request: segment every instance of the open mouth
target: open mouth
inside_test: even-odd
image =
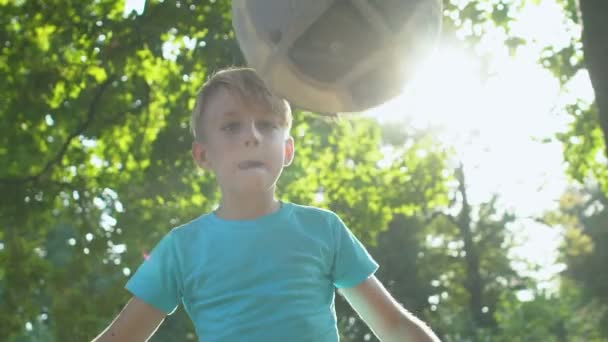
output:
[[[246,170],[244,169],[249,169],[263,167],[264,165],[264,163],[260,161],[248,160],[246,161],[240,162],[238,165],[239,169]]]

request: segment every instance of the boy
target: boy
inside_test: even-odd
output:
[[[284,202],[275,198],[275,185],[282,171],[294,158],[294,140],[290,135],[291,113],[288,103],[272,94],[252,69],[234,68],[218,72],[205,83],[198,96],[191,120],[191,127],[194,138],[191,155],[198,166],[215,174],[222,193],[221,203],[216,210],[170,231],[157,245],[125,286],[134,295],[110,326],[94,341],[144,341],[154,333],[166,315],[171,314],[181,301],[192,320],[200,341],[338,341],[334,306],[335,287],[341,293],[382,341],[438,341],[437,337],[421,322],[399,306],[374,276],[378,265],[337,215],[327,210]]]

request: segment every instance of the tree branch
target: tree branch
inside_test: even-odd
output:
[[[458,223],[454,217],[450,215],[440,211],[436,211],[438,212],[433,212],[430,217],[426,220],[426,224],[430,224],[431,223],[437,218],[440,216],[445,218],[451,223],[455,226],[458,227]]]
[[[0,184],[21,184],[36,181],[49,172],[62,160],[71,142],[85,131],[93,121],[99,107],[99,103],[104,93],[115,77],[111,76],[98,87],[88,108],[87,117],[66,140],[61,147],[56,155],[50,160],[47,163],[41,171],[32,175],[21,177],[12,177],[0,178]]]

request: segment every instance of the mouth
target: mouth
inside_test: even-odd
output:
[[[264,163],[260,161],[252,160],[248,160],[238,163],[238,168],[244,170],[248,169],[259,168],[264,166]]]

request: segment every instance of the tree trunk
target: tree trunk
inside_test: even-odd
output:
[[[461,164],[456,171],[456,175],[458,182],[458,188],[462,198],[462,208],[456,219],[457,225],[462,235],[464,246],[467,277],[466,283],[466,287],[470,295],[470,307],[476,327],[484,327],[491,326],[491,322],[487,318],[483,311],[483,290],[484,286],[480,271],[480,263],[478,251],[473,239],[471,212],[471,207],[468,202],[463,165]]]
[[[608,0],[580,0],[579,3],[580,14],[583,27],[582,40],[585,63],[588,70],[595,95],[600,125],[604,134],[605,152],[608,157]]]

